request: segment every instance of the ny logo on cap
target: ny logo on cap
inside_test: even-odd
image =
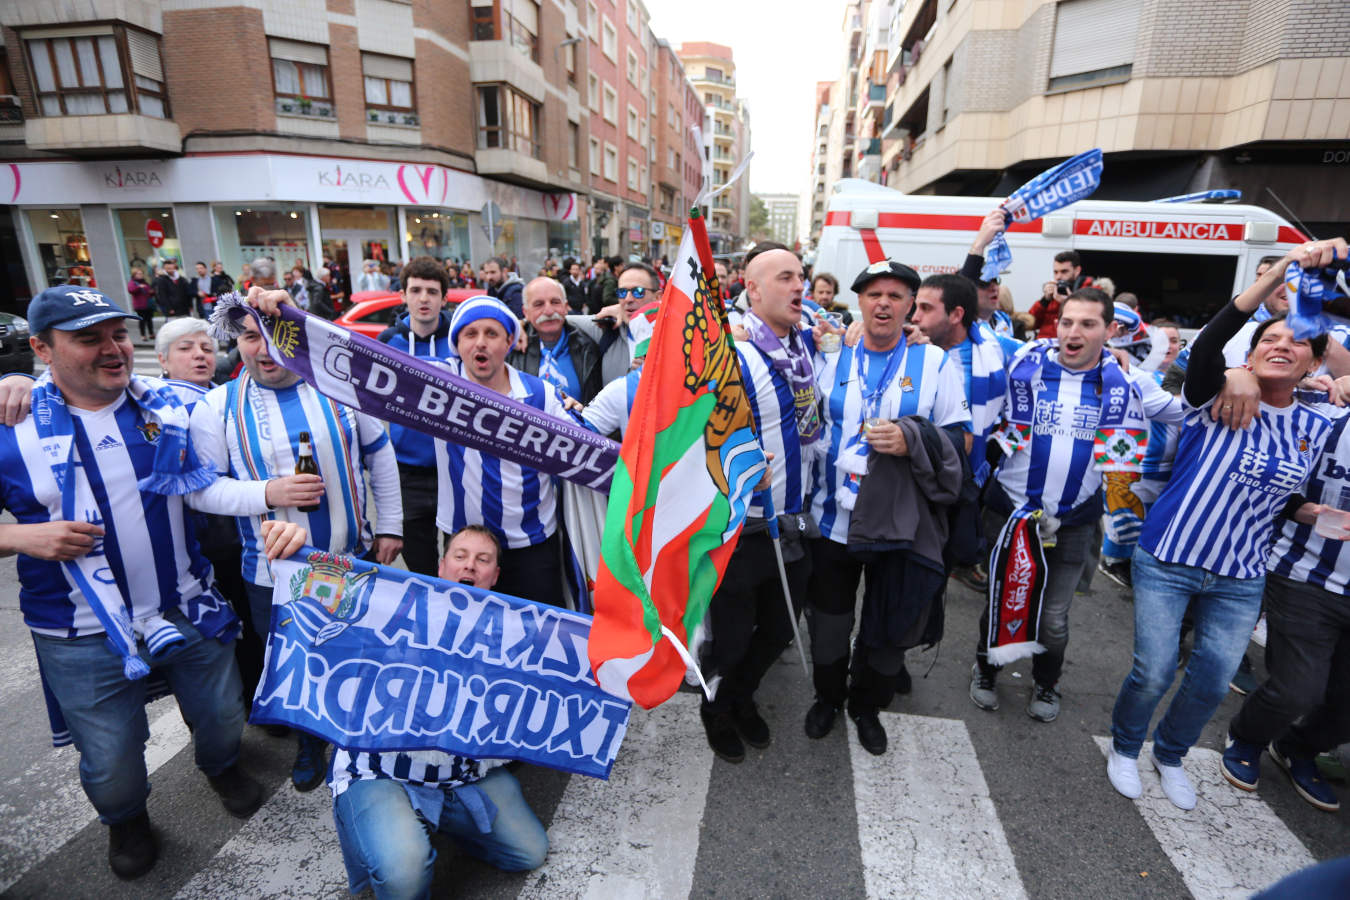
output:
[[[97,291],[89,290],[78,290],[70,292],[67,296],[73,298],[75,305],[79,305],[87,303],[102,307],[109,305],[103,294]]]

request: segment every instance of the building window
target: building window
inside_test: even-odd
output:
[[[412,61],[408,59],[367,53],[362,56],[367,121],[374,123],[417,126],[419,122],[415,109]]]
[[[276,111],[280,114],[335,119],[336,115],[333,103],[326,48],[322,46],[272,38],[269,42],[272,62]]]
[[[591,0],[587,5],[587,27],[589,36],[592,42],[599,43],[600,25],[600,21],[596,3]]]
[[[599,176],[601,173],[601,148],[600,141],[595,138],[589,138],[589,168],[592,175]]]
[[[705,67],[704,74],[704,80],[716,82],[721,82],[723,79],[723,74],[721,69],[710,67]]]
[[[39,108],[43,116],[120,114],[134,112],[158,118],[169,117],[158,36],[133,28],[111,25],[94,25],[84,27],[40,32],[38,37],[24,37]]]
[[[580,153],[580,130],[577,123],[569,122],[567,126],[568,128],[568,156],[569,168],[573,170],[578,169]]]
[[[673,148],[667,147],[667,160],[666,164],[667,168],[672,169],[676,168],[675,152]]]
[[[535,0],[500,0],[503,37],[533,61],[539,63],[538,31],[539,7]]]
[[[471,30],[472,40],[497,40],[494,0],[472,0],[471,7]]]
[[[955,87],[951,77],[953,58],[949,58],[943,65],[943,83],[942,104],[940,112],[939,127],[945,126],[951,116],[952,102],[955,92]]]
[[[591,72],[588,76],[588,105],[592,112],[600,112],[600,103],[599,78]]]
[[[639,166],[636,160],[629,158],[628,160],[627,185],[629,189],[635,191],[639,189]]]
[[[637,55],[631,48],[627,52],[627,78],[630,84],[638,87],[639,81],[638,73],[639,69],[639,60]]]
[[[602,52],[612,61],[617,62],[617,31],[607,17],[602,21]]]
[[[617,172],[618,152],[615,146],[606,142],[604,146],[604,158],[603,177],[610,182],[617,184]]]
[[[617,124],[617,109],[618,97],[617,93],[607,82],[603,87],[603,116],[606,121],[612,124]]]
[[[540,106],[507,85],[490,85],[478,87],[479,111],[479,149],[506,149],[538,159],[542,158],[539,127]]]
[[[629,30],[634,34],[638,34],[639,28],[638,13],[636,4],[631,0],[625,0],[626,12],[626,23]]]
[[[563,46],[563,58],[566,71],[568,83],[575,86],[577,78],[576,65],[576,43],[570,43]]]
[[[1128,80],[1131,75],[1134,51],[1141,13],[1142,0],[1065,0],[1057,5],[1054,41],[1049,72],[1048,90],[1071,90],[1098,84]],[[1111,35],[1109,42],[1101,40],[1102,35]]]
[[[627,133],[630,138],[634,140],[640,140],[639,127],[639,117],[636,109],[630,104],[627,109]]]

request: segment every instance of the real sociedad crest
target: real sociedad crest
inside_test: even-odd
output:
[[[356,574],[352,573],[353,564],[349,557],[315,550],[306,557],[309,565],[297,571],[290,580],[290,599],[286,605],[297,628],[315,646],[319,646],[341,633],[350,625],[360,620],[366,612],[378,567]]]

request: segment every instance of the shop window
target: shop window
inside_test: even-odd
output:
[[[180,269],[188,268],[185,274],[191,274],[191,261],[183,261],[180,244],[176,232],[176,223],[172,209],[165,207],[114,209],[125,264],[123,276],[129,278],[132,268],[140,268],[151,281],[165,260],[172,259],[178,262]],[[162,237],[162,245],[156,249],[150,242],[148,232],[152,224]]]
[[[539,127],[540,109],[538,105],[506,84],[478,87],[479,105],[479,149],[508,149],[538,159],[542,158]]]
[[[336,113],[332,98],[327,49],[322,46],[272,38],[269,41],[272,63],[276,113],[281,114],[335,120]]]
[[[419,126],[419,119],[415,109],[415,98],[412,61],[408,59],[367,53],[362,55],[367,122],[411,126]]]
[[[76,284],[88,287],[97,287],[80,211],[76,209],[28,209],[27,213],[29,225],[43,269],[46,285]]]
[[[227,272],[239,283],[242,279],[243,266],[261,256],[274,260],[278,282],[285,271],[297,264],[313,270],[320,261],[311,247],[308,212],[305,207],[287,207],[279,204],[247,207],[227,205],[213,207],[221,257]]]
[[[164,119],[169,113],[157,36],[134,28],[118,25],[93,25],[78,27],[25,32],[24,39],[38,106],[43,116],[123,114],[136,113]]]
[[[423,208],[407,210],[407,238],[410,256],[428,255],[442,261],[454,260],[461,263],[470,259],[470,234],[468,214],[445,209],[429,209]]]

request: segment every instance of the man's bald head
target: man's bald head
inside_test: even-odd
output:
[[[780,337],[786,336],[800,322],[804,284],[802,264],[795,254],[785,249],[771,249],[755,255],[745,269],[745,290],[750,302],[752,311]]]
[[[568,308],[563,287],[557,280],[547,276],[539,276],[528,282],[523,290],[522,302],[524,317],[544,341],[551,344],[562,332]]]

